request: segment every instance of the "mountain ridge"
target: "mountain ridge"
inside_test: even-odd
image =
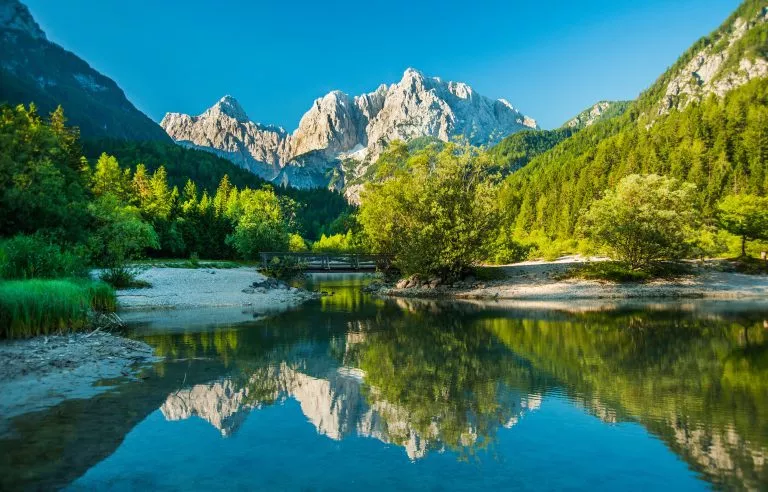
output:
[[[475,92],[470,85],[460,82],[445,82],[437,77],[428,77],[416,69],[407,68],[399,82],[379,85],[374,91],[355,96],[336,90],[314,100],[310,108],[302,117],[296,129],[290,133],[279,127],[261,125],[250,120],[234,97],[226,96],[198,116],[168,112],[160,124],[177,144],[206,148],[270,180],[301,187],[327,186],[331,181],[331,175],[336,176],[341,187],[346,176],[341,166],[341,160],[351,159],[361,163],[360,168],[352,171],[356,176],[392,141],[432,136],[444,141],[460,136],[475,144],[492,143],[509,134],[525,129],[538,128],[536,121],[520,112],[505,99],[492,100]]]
[[[15,105],[34,103],[41,113],[51,112],[61,104],[71,124],[80,128],[81,134],[87,138],[119,138],[129,140],[154,140],[170,142],[170,139],[160,127],[131,103],[121,88],[110,78],[96,70],[75,54],[50,41],[37,23],[27,7],[17,0],[0,0],[0,101]]]

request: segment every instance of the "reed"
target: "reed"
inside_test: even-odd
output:
[[[114,311],[116,307],[116,297],[113,289],[103,282],[76,279],[72,280],[17,280],[0,282],[0,338],[22,338],[40,335],[68,333],[89,328],[89,316],[92,311]]]

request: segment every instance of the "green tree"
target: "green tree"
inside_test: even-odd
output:
[[[718,203],[717,210],[717,219],[720,227],[733,234],[741,237],[741,256],[746,257],[746,245],[747,241],[763,239],[768,241],[768,198],[751,195],[733,195],[725,198]]]
[[[695,185],[656,175],[630,175],[620,181],[616,188],[605,192],[603,198],[593,202],[582,218],[583,233],[596,243],[610,250],[613,257],[625,263],[633,270],[642,270],[660,261],[678,259],[685,255],[689,247],[688,240],[698,220],[695,199],[696,189]]]
[[[97,196],[102,196],[106,194],[111,194],[121,201],[126,203],[130,201],[132,193],[131,173],[129,169],[121,169],[120,165],[115,157],[102,153],[96,163],[91,177],[92,183],[91,185],[93,193]]]
[[[415,273],[440,275],[446,278],[453,278],[462,275],[470,265],[484,257],[486,246],[494,236],[498,215],[494,182],[490,173],[493,163],[485,152],[465,144],[449,143],[440,149],[433,145],[410,155],[403,167],[387,164],[388,174],[381,176],[382,181],[368,184],[363,192],[359,221],[373,252],[394,254],[394,264],[405,274]]]
[[[95,221],[95,228],[89,240],[89,245],[93,260],[96,264],[110,268],[121,267],[128,261],[134,258],[147,248],[159,248],[159,243],[157,235],[150,224],[142,220],[139,210],[135,207],[121,203],[116,197],[110,194],[106,194],[89,205],[89,209]]]
[[[227,208],[228,218],[235,224],[234,232],[227,237],[226,242],[244,259],[256,259],[259,253],[265,251],[284,251],[288,249],[289,241],[289,235],[283,218],[279,200],[271,189],[253,190],[246,188],[238,193],[235,199],[229,203]]]

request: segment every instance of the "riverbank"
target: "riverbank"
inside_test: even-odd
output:
[[[109,381],[121,378],[141,378],[142,367],[157,360],[151,347],[144,343],[103,332],[94,332],[55,336],[41,336],[29,339],[4,341],[0,342],[0,393],[0,414],[4,417],[0,422],[0,436],[4,433],[9,419],[17,415],[50,407],[68,399],[77,398],[89,398],[111,388]]]
[[[660,279],[643,282],[629,283],[563,278],[568,270],[584,263],[586,259],[579,257],[565,257],[554,261],[532,261],[490,268],[495,279],[485,281],[472,278],[454,284],[431,287],[409,287],[385,285],[376,290],[377,294],[399,297],[441,297],[463,299],[569,300],[588,299],[647,299],[670,298],[700,298],[725,299],[768,298],[768,275],[751,275],[722,271],[713,263],[692,266],[692,273],[672,279]]]
[[[89,398],[110,388],[109,379],[140,377],[141,368],[156,360],[151,347],[135,340],[97,330],[93,332],[0,341],[0,412],[5,418],[0,426],[0,435],[11,417],[55,405],[67,399]],[[158,318],[170,318],[182,328],[191,325],[242,322],[295,307],[319,294],[291,287],[282,282],[261,275],[251,268],[203,269],[152,267],[142,271],[137,278],[149,283],[152,287],[116,291],[119,316],[125,321],[147,324]]]
[[[243,267],[222,269],[201,268],[197,269],[183,268],[151,267],[139,273],[136,279],[150,283],[151,287],[120,290],[117,294],[119,310],[138,310],[228,307],[249,307],[256,310],[295,306],[307,300],[318,297],[317,293],[291,287],[282,282],[276,281],[257,272],[252,268]]]

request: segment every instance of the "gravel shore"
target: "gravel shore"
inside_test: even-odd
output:
[[[159,268],[153,267],[139,273],[138,279],[149,282],[151,287],[118,291],[118,302],[120,310],[136,310],[219,307],[248,307],[265,310],[277,307],[291,307],[318,296],[317,294],[283,285],[277,288],[253,287],[253,284],[265,282],[269,279],[252,268],[211,269]]]
[[[0,342],[0,416],[0,435],[7,431],[8,419],[20,414],[47,408],[69,398],[89,398],[111,388],[103,381],[117,378],[140,377],[140,368],[157,360],[151,347],[144,343],[103,332],[93,332],[59,336],[42,336],[30,339]]]
[[[506,276],[503,280],[475,281],[471,287],[426,289],[418,288],[399,289],[390,287],[379,290],[380,294],[404,297],[448,297],[470,299],[562,300],[591,299],[643,299],[676,298],[744,299],[768,299],[768,275],[750,275],[720,271],[709,267],[694,267],[694,274],[671,280],[657,280],[639,283],[616,283],[612,282],[574,279],[559,280],[563,272],[587,260],[579,257],[565,257],[555,261],[531,261],[500,267]]]

